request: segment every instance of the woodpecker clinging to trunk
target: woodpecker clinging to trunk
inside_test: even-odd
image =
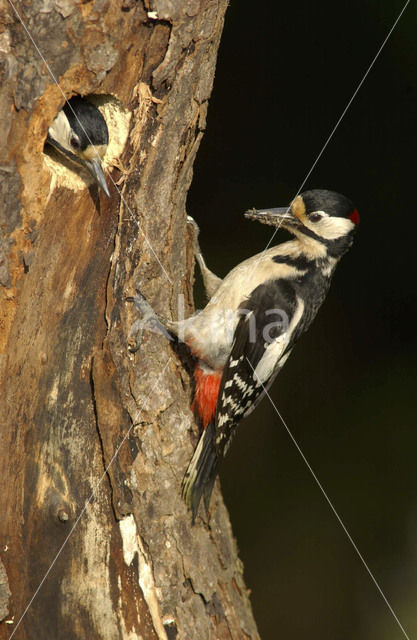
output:
[[[49,128],[46,142],[55,148],[72,162],[86,169],[92,176],[97,184],[108,197],[110,195],[102,167],[102,160],[106,151],[109,139],[107,124],[103,116],[97,107],[84,98],[76,96],[66,102],[63,108],[58,114]]]
[[[183,496],[192,513],[194,521],[202,495],[207,508],[220,463],[228,449],[239,421],[254,409],[286,361],[297,339],[309,327],[326,296],[337,263],[352,244],[359,216],[351,201],[337,193],[325,190],[311,190],[298,195],[287,208],[248,211],[246,217],[277,227],[282,226],[296,237],[250,258],[236,266],[222,281],[207,268],[196,241],[196,256],[210,300],[204,309],[187,319],[177,322],[161,320],[163,327],[185,341],[197,361],[194,372],[195,390],[192,408],[199,417],[204,429],[183,480]],[[155,324],[156,316],[148,303],[139,295],[133,299],[143,316],[143,326],[151,319]]]

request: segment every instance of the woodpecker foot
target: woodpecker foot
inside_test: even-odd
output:
[[[126,302],[133,302],[136,307],[139,311],[142,317],[136,320],[132,325],[129,331],[128,338],[128,349],[132,354],[138,351],[141,345],[143,332],[146,329],[160,333],[169,340],[172,340],[172,336],[167,330],[164,325],[151,306],[141,294],[137,293],[135,296],[126,298]]]
[[[189,224],[193,227],[194,231],[194,235],[197,239],[200,232],[200,230],[196,222],[192,216],[187,215],[187,224]]]
[[[191,216],[187,216],[187,224],[192,225],[194,233],[193,234],[193,247],[195,259],[199,265],[203,280],[204,285],[208,299],[212,297],[220,285],[222,280],[207,268],[199,243],[198,238],[200,230],[196,222]]]
[[[187,224],[191,226],[193,230],[193,246],[194,254],[197,260],[198,260],[201,255],[202,258],[202,254],[198,239],[200,232],[199,226],[197,224],[195,220],[191,216],[187,215]]]

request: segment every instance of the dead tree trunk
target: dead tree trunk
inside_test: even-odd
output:
[[[190,312],[192,255],[185,219],[185,200],[192,176],[192,166],[202,135],[227,0],[86,0],[14,1],[20,20],[10,2],[0,8],[0,45],[2,83],[0,103],[1,186],[3,209],[0,219],[0,339],[1,359],[0,508],[0,637],[22,639],[161,639],[258,638],[229,522],[218,488],[213,495],[211,517],[198,519],[194,527],[180,495],[181,481],[198,433],[191,414],[189,376],[164,336],[148,332],[138,353],[128,354],[128,333],[137,313],[125,299],[139,289],[163,315],[177,316],[179,295],[183,293]],[[109,182],[112,197],[108,200],[80,173],[43,151],[47,129],[65,100],[50,71],[65,95],[94,96],[109,124],[110,142],[105,163],[120,192]]]

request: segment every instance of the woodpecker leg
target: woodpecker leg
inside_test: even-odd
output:
[[[158,316],[151,306],[141,294],[137,293],[135,296],[125,299],[129,302],[133,302],[140,313],[142,317],[134,322],[131,327],[128,336],[128,348],[131,353],[135,353],[140,347],[142,341],[142,337],[144,329],[148,329],[160,333],[169,340],[173,340],[176,335],[175,324],[168,320]]]
[[[213,272],[209,270],[206,264],[198,241],[199,229],[198,225],[191,216],[187,216],[187,223],[193,226],[194,230],[194,254],[202,275],[204,285],[207,296],[210,299],[215,293],[222,281],[222,279],[216,276]]]

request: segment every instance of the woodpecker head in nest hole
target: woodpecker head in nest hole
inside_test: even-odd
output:
[[[102,161],[106,151],[109,139],[107,124],[103,116],[97,107],[84,98],[76,96],[67,101],[54,120],[48,131],[47,142],[68,158],[74,163],[88,170],[98,185],[108,197],[110,195],[102,167]]]

